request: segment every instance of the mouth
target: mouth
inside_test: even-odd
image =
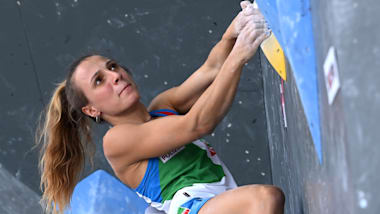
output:
[[[129,86],[130,88],[131,84],[129,83],[120,91],[119,96],[126,90],[128,89]]]

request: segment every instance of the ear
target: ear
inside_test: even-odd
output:
[[[83,107],[82,108],[82,112],[87,115],[91,117],[95,117],[101,114],[101,112],[96,109],[96,108],[92,106],[87,105]]]

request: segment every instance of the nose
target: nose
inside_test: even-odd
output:
[[[120,73],[118,72],[116,72],[112,71],[111,73],[112,79],[112,83],[116,85],[117,84],[118,84],[121,78],[122,78]]]

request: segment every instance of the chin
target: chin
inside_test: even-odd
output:
[[[129,104],[129,106],[133,106],[139,103],[140,102],[140,98],[141,98],[139,94],[137,93],[135,94],[134,95],[130,97]]]

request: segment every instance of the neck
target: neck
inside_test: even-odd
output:
[[[114,126],[127,123],[140,124],[144,123],[152,119],[145,106],[145,105],[140,102],[137,102],[136,104],[130,107],[127,111],[120,115],[113,117],[107,118],[103,118],[107,121],[113,126]]]

